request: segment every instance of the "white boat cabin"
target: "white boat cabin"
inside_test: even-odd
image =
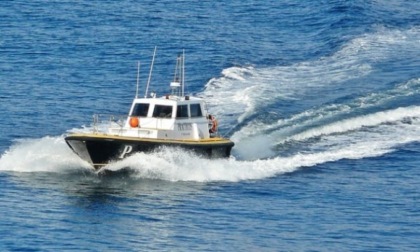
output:
[[[211,132],[215,131],[217,126],[215,119],[209,121],[204,100],[199,98],[186,96],[182,97],[175,95],[168,95],[160,98],[135,98],[133,102],[128,116],[123,127],[119,127],[109,128],[109,134],[122,136],[158,139],[195,140],[207,139],[212,136]]]

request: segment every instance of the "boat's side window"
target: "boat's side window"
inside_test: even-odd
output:
[[[172,106],[162,105],[155,105],[155,107],[153,113],[153,117],[166,118],[171,118],[172,116],[172,112],[173,108]]]
[[[202,117],[203,114],[202,113],[200,104],[191,104],[190,107],[191,117]]]
[[[188,116],[188,105],[178,105],[177,108],[177,112],[176,117],[179,118],[187,118]]]
[[[132,113],[131,116],[139,116],[146,117],[148,113],[149,107],[150,104],[146,103],[136,103]]]

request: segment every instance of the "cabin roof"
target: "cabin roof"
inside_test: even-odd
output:
[[[169,105],[186,104],[192,104],[203,103],[204,101],[203,99],[196,97],[191,97],[185,98],[187,97],[172,96],[168,95],[170,96],[166,96],[154,98],[138,98],[134,99],[133,103],[139,103],[160,104]]]

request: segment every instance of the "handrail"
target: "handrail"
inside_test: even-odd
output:
[[[94,114],[93,117],[93,133],[105,132],[108,129],[114,127],[112,126],[116,126],[118,127],[122,130],[125,124],[126,119],[128,115],[116,115],[98,114]]]
[[[125,129],[126,122],[127,118],[127,115],[103,114],[94,114],[93,117],[92,130],[94,134],[100,133],[104,133],[109,131],[109,129],[114,129],[114,130],[118,129],[122,133]],[[173,120],[173,118],[154,118],[158,120],[153,120],[154,126],[155,129],[159,129],[162,122],[162,120]],[[214,132],[210,132],[210,137],[219,137],[221,136],[217,126]],[[201,118],[205,117],[207,122],[208,127],[209,131],[213,125],[213,121],[206,116],[196,118]],[[174,122],[177,121],[184,121],[191,120],[191,117],[187,117],[185,118],[176,118]],[[147,129],[151,129],[150,126],[154,127],[150,124],[149,127],[146,126]]]

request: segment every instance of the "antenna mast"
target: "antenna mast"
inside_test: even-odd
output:
[[[154,63],[155,57],[157,47],[156,45],[154,51],[151,65],[149,75],[147,84],[145,94],[145,98],[147,98],[148,89],[150,84],[152,72]]]
[[[182,60],[181,65],[182,63],[181,67],[182,75],[181,81],[182,89],[182,95],[180,96],[184,97],[184,93],[185,77],[184,78],[185,74],[185,49],[183,49]]]

